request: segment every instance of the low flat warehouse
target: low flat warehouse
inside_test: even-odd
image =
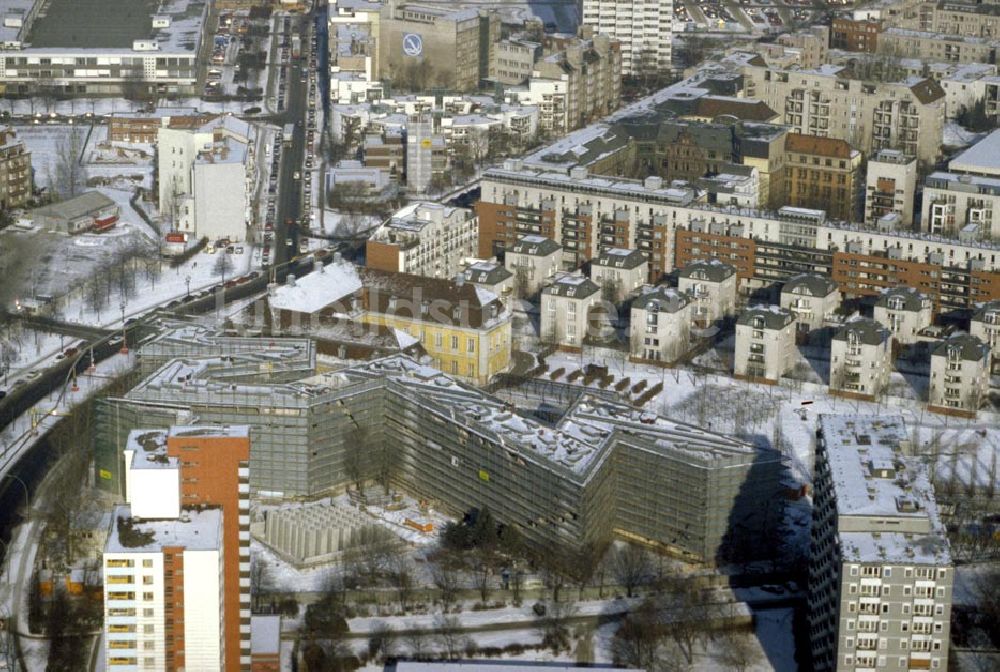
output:
[[[203,31],[209,7],[206,0],[6,0],[0,0],[0,12],[3,16],[0,33],[0,93],[7,95],[124,95],[194,93],[198,73],[198,56],[203,47]]]

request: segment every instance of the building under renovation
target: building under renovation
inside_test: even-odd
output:
[[[102,409],[105,418],[117,424],[117,431],[178,421],[251,425],[251,492],[258,498],[310,499],[344,490],[359,479],[388,478],[396,487],[454,514],[487,505],[501,522],[517,525],[533,545],[596,542],[618,536],[653,544],[695,561],[767,556],[781,515],[781,462],[779,453],[689,425],[676,423],[583,389],[564,415],[551,424],[404,355],[390,357],[289,382],[270,382],[246,373],[268,359],[296,361],[295,348],[277,338],[252,354],[187,356],[166,362],[121,399],[108,400]],[[98,445],[98,469],[108,472],[107,485],[115,485],[120,461],[113,444]]]

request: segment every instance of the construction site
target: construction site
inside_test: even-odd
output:
[[[381,482],[457,516],[487,506],[501,522],[518,526],[529,545],[548,546],[598,543],[616,537],[642,542],[686,559],[706,563],[767,557],[775,548],[773,535],[783,514],[781,455],[773,449],[663,418],[620,401],[611,393],[597,395],[583,388],[561,391],[562,416],[522,409],[401,354],[317,374],[315,350],[307,339],[253,339],[216,336],[199,327],[183,326],[142,347],[139,356],[143,380],[122,397],[102,400],[94,440],[98,482],[109,491],[121,492],[122,447],[130,429],[181,423],[244,424],[251,426],[251,494],[258,502],[310,501]]]

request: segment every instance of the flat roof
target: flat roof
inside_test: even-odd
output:
[[[948,563],[950,558],[949,546],[937,509],[932,486],[925,466],[917,459],[904,455],[903,448],[908,444],[910,436],[901,416],[846,416],[822,415],[820,423],[838,515],[859,521],[870,518],[871,524],[839,522],[842,553],[847,561],[868,562],[905,562]],[[891,529],[881,522],[888,519],[909,521],[906,533],[886,531]]]
[[[43,15],[39,14],[31,27],[25,40],[31,50],[108,51],[123,51],[137,55],[155,55],[161,52],[196,52],[201,41],[206,0],[49,0]],[[159,45],[159,50],[147,52],[133,51],[133,41],[155,39]],[[169,18],[171,24],[165,28],[153,28],[153,16]],[[22,4],[17,0],[0,0],[0,13],[12,1]]]
[[[217,508],[200,510],[184,509],[178,519],[142,520],[132,518],[130,505],[120,505],[114,508],[111,528],[105,550],[108,553],[142,553],[159,552],[166,546],[180,546],[192,551],[205,551],[221,549],[222,541],[222,510]],[[131,521],[131,536],[127,532],[119,521]]]

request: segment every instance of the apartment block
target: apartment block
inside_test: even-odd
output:
[[[932,163],[941,156],[940,144],[946,116],[945,94],[940,84],[932,79],[911,78],[903,82],[872,82],[851,78],[843,66],[826,65],[814,70],[781,70],[747,63],[741,67],[746,80],[745,96],[764,101],[770,108],[784,112],[783,123],[798,133],[822,136],[847,141],[867,156],[883,148],[898,149],[925,162]]]
[[[886,215],[898,215],[900,227],[910,228],[913,224],[914,206],[916,194],[917,162],[915,158],[904,154],[900,150],[882,149],[870,157],[867,164],[864,220],[867,225],[873,226]]]
[[[540,337],[543,342],[557,345],[563,349],[578,351],[584,344],[585,339],[596,335],[597,321],[592,312],[598,305],[601,299],[600,287],[586,277],[577,274],[561,273],[549,284],[542,288],[540,304]]]
[[[123,452],[126,474],[126,504],[116,507],[104,557],[106,663],[109,669],[186,669],[250,671],[249,498],[250,439],[248,427],[176,426],[168,430],[137,430],[130,432]]]
[[[31,154],[26,148],[23,141],[18,140],[16,133],[12,127],[0,124],[0,211],[5,211],[26,206],[33,195],[33,178]]]
[[[509,85],[520,85],[525,83],[531,78],[536,62],[542,55],[542,45],[538,42],[515,37],[498,42],[493,46],[490,55],[489,80]]]
[[[431,358],[435,367],[476,384],[485,384],[494,375],[509,368],[511,353],[511,334],[510,313],[498,297],[465,281],[464,275],[458,274],[455,279],[433,278],[360,267],[336,258],[325,267],[317,261],[315,270],[301,278],[290,277],[284,285],[270,285],[267,300],[274,332],[303,335],[332,326],[356,323],[401,331],[420,343]]]
[[[882,25],[880,21],[864,19],[860,20],[844,17],[837,17],[832,20],[830,28],[830,48],[851,52],[876,53]]]
[[[157,135],[157,162],[160,214],[165,220],[172,223],[172,229],[197,238],[246,240],[248,226],[252,221],[252,210],[259,190],[256,160],[258,135],[255,127],[234,117],[223,116],[196,129],[161,127]]]
[[[672,65],[672,40],[673,0],[652,3],[639,0],[582,0],[582,25],[593,29],[595,33],[604,34],[622,42],[622,74],[637,75],[645,72],[667,70]]]
[[[837,284],[828,276],[812,273],[804,273],[791,278],[782,286],[780,294],[780,306],[792,312],[799,331],[808,332],[822,328],[827,320],[833,316],[840,306],[842,297]]]
[[[469,265],[464,271],[465,280],[475,286],[494,294],[502,300],[507,301],[514,293],[514,274],[508,270],[501,264],[495,261],[478,260]]]
[[[890,332],[875,320],[860,318],[848,322],[833,335],[830,348],[830,376],[829,387],[831,394],[838,394],[852,398],[870,400],[878,399],[887,389],[892,368],[892,341]]]
[[[620,104],[622,68],[621,44],[617,41],[602,34],[589,39],[574,38],[560,41],[549,38],[545,52],[534,65],[529,79],[524,85],[507,90],[507,99],[522,105],[537,106],[539,111],[539,129],[558,137],[593,122],[617,109]]]
[[[514,275],[514,292],[520,297],[525,298],[535,296],[563,267],[563,250],[555,241],[540,235],[531,234],[519,237],[504,253],[504,264],[506,269]],[[484,240],[480,237],[480,253],[482,257]]]
[[[982,304],[976,309],[971,319],[970,328],[970,334],[978,338],[991,349],[994,361],[1000,361],[1000,301],[990,301]]]
[[[741,379],[747,378],[755,381],[776,384],[784,374],[791,370],[796,361],[795,334],[795,315],[789,310],[775,306],[755,306],[744,311],[737,317],[734,362],[734,376]]]
[[[824,416],[820,418],[816,452],[808,611],[813,669],[819,672],[882,669],[894,672],[948,669],[953,573],[949,547],[926,466],[910,455],[910,436],[901,416]]]
[[[1000,238],[1000,217],[994,217],[994,211],[1000,212],[1000,178],[942,172],[930,173],[925,183],[921,229],[933,234],[951,237],[965,237],[975,240]]]
[[[635,361],[645,361],[672,365],[686,354],[690,345],[690,329],[692,321],[692,301],[689,295],[670,287],[662,286],[653,287],[648,285],[641,288],[640,293],[631,303],[629,344],[630,356]]]
[[[170,670],[178,669],[223,670],[225,661],[222,644],[224,586],[221,580],[223,569],[222,514],[217,508],[187,512],[175,518],[149,521],[135,519],[128,504],[114,508],[112,528],[103,556],[105,664],[107,670],[130,670],[135,669]]]
[[[932,350],[927,408],[947,414],[974,417],[983,401],[988,397],[990,379],[991,349],[978,338],[970,334],[958,333],[941,342]]]
[[[716,258],[736,267],[741,280],[747,287],[766,286],[804,272],[831,274],[845,296],[876,296],[885,288],[901,284],[916,287],[941,307],[968,308],[979,302],[1000,298],[1000,249],[993,242],[951,239],[900,230],[869,230],[827,219],[824,211],[790,207],[772,211],[721,208],[696,202],[692,191],[675,186],[664,188],[661,179],[652,176],[641,182],[624,178],[592,177],[582,168],[527,169],[515,160],[484,172],[481,201],[475,206],[480,220],[480,256],[491,256],[516,240],[520,232],[541,231],[563,246],[565,266],[575,267],[592,258],[601,245],[639,249],[648,253],[652,281],[694,260]]]
[[[339,72],[353,72],[362,73],[367,81],[377,80],[380,72],[379,51],[379,41],[381,33],[380,23],[382,3],[365,0],[349,0],[330,3],[327,7],[329,62],[331,70],[335,69]]]
[[[968,36],[890,27],[880,34],[878,40],[878,52],[900,58],[908,58],[937,63],[941,62],[956,63],[995,63],[999,41],[995,38]]]
[[[411,203],[395,213],[374,231],[366,242],[366,265],[371,268],[392,272],[399,272],[428,277],[453,278],[462,270],[464,260],[475,255],[478,250],[478,222],[470,210],[426,202]]]
[[[917,342],[919,332],[932,324],[934,311],[932,302],[928,297],[913,288],[901,286],[884,290],[876,300],[874,308],[874,319],[889,330],[894,340],[900,344],[907,345]]]
[[[785,175],[787,205],[799,207],[824,209],[831,218],[847,221],[858,221],[861,209],[861,174],[862,154],[845,141],[837,139],[791,132],[786,135],[785,149],[787,153]]]
[[[555,425],[540,423],[527,413],[512,414],[510,404],[409,358],[397,356],[289,382],[263,383],[259,377],[234,377],[234,370],[259,369],[260,356],[253,352],[221,360],[206,342],[199,355],[170,361],[114,405],[111,422],[143,422],[164,407],[196,409],[204,422],[248,417],[254,439],[251,448],[251,491],[270,498],[317,497],[342,491],[350,483],[345,464],[351,451],[359,451],[365,480],[375,479],[374,449],[362,449],[356,428],[366,427],[365,447],[392,442],[392,486],[455,516],[486,505],[500,521],[519,527],[528,545],[545,550],[605,540],[621,535],[693,561],[712,564],[731,558],[769,557],[774,551],[772,540],[783,515],[781,455],[776,451],[644,413],[617,400],[614,393],[587,392],[570,401],[567,412]]]
[[[697,326],[707,327],[716,321],[735,314],[738,281],[736,268],[713,258],[703,260],[693,261],[685,265],[677,271],[678,290],[691,298],[691,319]]]
[[[648,275],[648,265],[645,254],[638,250],[632,250],[620,248],[607,248],[592,262],[590,277],[601,289],[603,298],[619,304],[639,289],[645,282]]]

